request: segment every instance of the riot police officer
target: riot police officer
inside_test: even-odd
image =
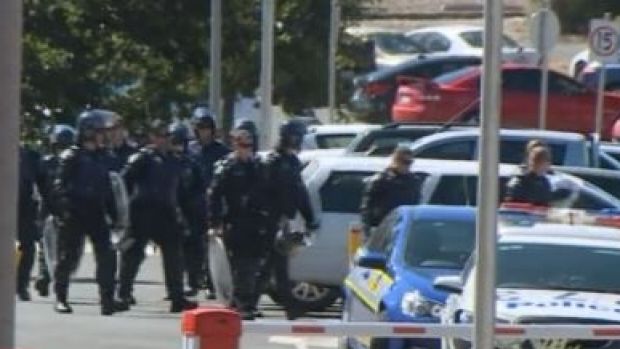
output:
[[[403,147],[397,147],[391,156],[391,161],[389,166],[383,171],[371,177],[367,184],[363,195],[361,207],[361,212],[365,235],[367,239],[372,232],[373,228],[379,225],[383,219],[395,208],[402,205],[413,205],[418,203],[420,199],[420,190],[422,183],[422,178],[411,172],[410,168],[414,160],[413,153],[407,146]]]
[[[184,218],[179,205],[179,193],[182,170],[181,162],[170,152],[168,126],[160,120],[156,120],[150,124],[150,135],[151,145],[142,149],[131,157],[122,174],[130,197],[130,223],[129,240],[122,249],[118,298],[126,305],[135,304],[133,293],[133,285],[141,264],[145,256],[145,247],[149,241],[154,241],[161,250],[163,260],[166,288],[171,301],[170,312],[178,312],[195,308],[197,304],[189,301],[183,296],[182,273],[182,253],[181,248],[183,236],[182,227]]]
[[[50,215],[58,215],[57,205],[54,201],[53,188],[54,182],[58,175],[60,159],[60,154],[74,144],[76,140],[76,133],[74,128],[68,125],[62,124],[57,124],[52,127],[49,132],[49,141],[50,153],[43,157],[41,165],[44,178],[42,187],[40,191],[42,199],[41,217],[44,222]],[[54,249],[53,254],[57,246],[46,245],[45,241],[40,241],[38,254],[39,274],[34,286],[40,296],[45,297],[49,296],[49,286],[51,282],[51,274],[45,256],[46,249]]]
[[[204,188],[200,191],[205,194],[212,180],[215,163],[225,157],[231,150],[216,139],[216,127],[215,116],[206,106],[198,106],[193,111],[191,121],[196,140],[189,145],[191,155],[200,168]],[[208,239],[201,244],[205,247],[201,247],[206,254],[202,260],[204,265],[202,269],[202,275],[197,279],[203,279],[204,285],[207,289],[207,298],[214,299],[215,295],[209,275],[208,258]],[[190,255],[197,251],[192,252],[188,251]],[[191,289],[195,286],[190,284]]]
[[[96,277],[99,288],[102,315],[110,315],[119,310],[126,310],[113,301],[114,295],[116,261],[108,225],[108,217],[114,218],[116,212],[109,174],[109,160],[104,149],[104,117],[96,111],[91,110],[83,112],[79,117],[77,123],[78,133],[78,143],[61,154],[58,177],[55,183],[55,191],[58,198],[59,221],[58,258],[54,273],[56,299],[55,310],[60,313],[71,313],[72,309],[68,302],[68,292],[70,275],[79,259],[84,239],[88,235],[93,246],[96,260]]]
[[[127,136],[127,132],[123,125],[123,121],[120,115],[110,110],[96,110],[104,116],[106,129],[105,133],[106,137],[106,145],[110,152],[113,159],[112,168],[113,171],[118,172],[125,166],[130,156],[137,152],[136,147],[129,143]]]
[[[253,151],[253,139],[250,133],[245,130],[233,130],[232,137],[234,151],[228,156],[217,164],[214,178],[209,191],[210,227],[222,234],[227,253],[230,261],[234,288],[232,305],[241,313],[244,319],[253,319],[258,290],[257,285],[260,259],[264,253],[261,248],[263,246],[264,232],[261,228],[266,217],[267,213],[265,205],[264,179],[261,162],[255,155]]]
[[[43,178],[40,169],[40,154],[24,145],[21,145],[19,149],[19,185],[18,208],[18,250],[20,254],[17,270],[17,294],[20,300],[28,302],[31,298],[28,290],[31,272],[34,264],[36,249],[36,242],[39,237],[39,231],[37,225],[37,214],[39,206],[39,201],[35,194],[35,188],[41,191],[43,187]]]
[[[261,285],[264,287],[268,273],[273,270],[276,280],[277,291],[289,319],[293,319],[299,316],[302,310],[297,308],[291,295],[292,286],[288,276],[288,256],[274,249],[275,238],[278,232],[283,230],[285,223],[294,218],[298,212],[302,215],[309,231],[316,230],[318,224],[309,200],[309,195],[301,177],[302,165],[297,155],[301,148],[303,138],[306,132],[305,124],[295,121],[288,121],[280,127],[279,140],[275,149],[268,154],[265,161],[267,184],[267,196],[269,200],[269,218],[267,222],[268,237],[265,241],[268,253],[261,279]]]
[[[188,143],[190,139],[190,132],[187,126],[177,121],[169,126],[170,139],[173,152],[181,163],[182,171],[179,200],[180,206],[186,218],[186,223],[183,245],[184,268],[190,289],[185,295],[195,297],[204,284],[203,278],[204,274],[205,244],[205,236],[207,229],[207,219],[205,187],[200,167],[193,157],[188,153]]]
[[[526,149],[527,153],[527,161],[525,167],[521,173],[511,178],[506,186],[506,193],[504,201],[509,202],[513,202],[526,203],[538,206],[548,206],[552,200],[553,196],[550,183],[546,176],[549,171],[551,164],[551,155],[547,147],[541,144],[536,145],[532,144]]]

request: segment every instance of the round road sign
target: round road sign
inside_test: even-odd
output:
[[[533,14],[530,19],[530,39],[536,49],[540,52],[546,52],[552,49],[557,43],[560,33],[560,23],[556,13],[549,9],[541,9]]]
[[[597,26],[592,29],[589,35],[589,45],[590,49],[596,56],[603,57],[607,57],[615,55],[618,50],[619,39],[620,41],[618,30],[612,25],[603,24]]]

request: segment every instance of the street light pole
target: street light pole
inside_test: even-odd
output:
[[[262,0],[262,20],[261,49],[261,65],[260,88],[261,101],[260,102],[260,116],[261,118],[259,126],[261,128],[260,139],[261,148],[266,149],[271,145],[272,139],[273,120],[272,109],[273,68],[274,32],[275,8],[275,0]]]
[[[331,5],[330,18],[329,52],[328,73],[328,86],[329,84],[328,93],[329,120],[331,123],[335,122],[337,102],[336,100],[337,88],[337,76],[336,78],[337,69],[336,64],[338,45],[341,11],[339,0],[330,0]]]
[[[1,192],[0,199],[0,241],[0,264],[4,267],[0,269],[0,348],[11,349],[15,347],[15,279],[16,268],[15,251],[15,240],[17,209],[17,176],[18,152],[20,84],[21,62],[22,0],[1,0],[0,5],[0,45],[3,49],[3,53],[0,57],[0,86],[2,90],[0,97],[0,179]]]
[[[218,125],[223,125],[223,118],[221,104],[221,75],[222,65],[221,61],[222,37],[222,0],[211,0],[211,15],[210,22],[211,27],[210,44],[210,78],[209,99],[210,109],[216,113]]]
[[[499,129],[501,114],[501,42],[503,18],[503,0],[485,0],[484,21],[485,25],[484,34],[484,48],[481,107],[481,145],[479,167],[477,226],[476,267],[474,311],[474,329],[472,347],[479,349],[494,349],[494,340],[496,284],[496,251],[498,195]]]

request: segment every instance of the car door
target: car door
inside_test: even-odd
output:
[[[594,119],[596,98],[594,94],[589,91],[582,85],[575,81],[555,72],[549,72],[549,88],[547,125],[551,129],[564,131],[581,132],[585,132],[589,133],[594,131],[595,125]]]
[[[502,90],[503,94],[502,115],[502,126],[509,128],[533,128],[538,127],[538,112],[540,85],[540,74],[538,69],[506,69],[502,75]]]

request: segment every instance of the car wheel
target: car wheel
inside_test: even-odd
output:
[[[294,306],[306,311],[322,311],[334,304],[337,299],[342,295],[339,289],[305,282],[298,282],[292,284],[291,291],[291,299]]]

